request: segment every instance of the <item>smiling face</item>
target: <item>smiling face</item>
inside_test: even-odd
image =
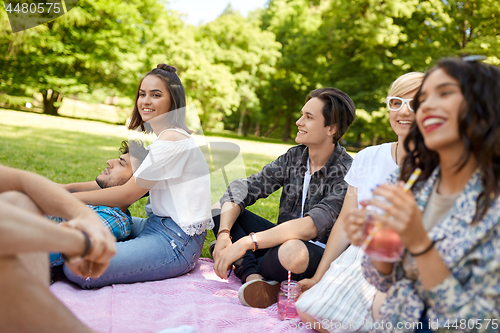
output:
[[[322,112],[324,104],[319,98],[311,98],[304,106],[301,111],[302,115],[296,122],[298,128],[298,132],[295,141],[300,144],[303,144],[309,147],[312,146],[322,145],[326,142],[331,144],[333,135],[335,133],[334,126],[325,126],[325,119]]]
[[[449,75],[443,70],[438,68],[428,76],[423,84],[419,98],[419,107],[416,114],[416,121],[425,143],[426,147],[431,150],[438,151],[448,149],[458,149],[462,151],[464,147],[459,135],[459,116],[464,100],[464,98],[458,81]]]
[[[415,112],[411,111],[408,107],[408,103],[405,103],[399,111],[390,111],[389,117],[391,126],[393,130],[398,136],[405,137],[408,135],[411,126],[415,120]],[[412,99],[416,92],[416,90],[400,96],[394,96],[399,97],[405,99]]]
[[[133,175],[133,171],[132,166],[130,160],[130,153],[122,154],[119,159],[112,159],[107,161],[108,166],[101,174],[96,177],[96,181],[101,188],[106,188],[116,186],[124,185]]]
[[[171,110],[171,103],[170,94],[164,82],[159,77],[152,75],[148,75],[142,81],[139,92],[137,102],[137,107],[143,121],[146,122],[158,116],[166,113]]]

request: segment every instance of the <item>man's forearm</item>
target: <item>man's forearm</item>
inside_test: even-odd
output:
[[[307,216],[307,217],[296,219],[282,223],[270,229],[256,233],[256,237],[259,248],[270,248],[282,244],[288,240],[297,239],[307,241],[313,239],[317,236],[317,229],[311,217]],[[253,247],[252,245],[249,249]]]
[[[239,205],[232,202],[225,202],[222,207],[221,209],[221,213],[219,230],[226,229],[232,230],[231,229],[241,212],[241,208]]]
[[[90,181],[88,182],[82,182],[65,184],[61,184],[62,187],[66,190],[71,193],[81,192],[97,190],[101,189],[102,188],[98,185],[96,181]]]

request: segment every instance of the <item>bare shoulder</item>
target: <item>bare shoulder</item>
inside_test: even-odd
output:
[[[178,141],[186,139],[187,139],[190,137],[186,134],[184,134],[177,131],[172,130],[169,130],[165,131],[160,135],[158,139],[160,140],[169,141]]]

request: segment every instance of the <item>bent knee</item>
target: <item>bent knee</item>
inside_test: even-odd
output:
[[[309,253],[307,248],[301,240],[289,240],[282,244],[279,249],[278,255],[280,262],[284,268],[296,274],[302,273],[307,269],[309,262]]]
[[[15,204],[19,202],[23,202],[29,199],[29,198],[26,194],[16,191],[5,191],[7,192],[0,193],[0,200],[10,203]]]
[[[26,210],[40,214],[41,212],[37,205],[33,201],[29,196],[23,193],[16,191],[8,191],[0,194],[0,200],[10,204],[17,207],[21,207]]]

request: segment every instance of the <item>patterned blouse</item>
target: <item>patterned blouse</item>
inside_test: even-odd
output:
[[[477,197],[483,190],[481,179],[481,173],[477,170],[472,176],[450,211],[440,223],[429,231],[428,235],[435,243],[435,247],[452,273],[443,281],[430,290],[425,290],[420,280],[406,279],[401,262],[396,263],[390,275],[383,275],[374,267],[370,259],[365,255],[362,266],[366,279],[378,289],[387,293],[387,298],[380,310],[379,326],[374,326],[374,332],[412,332],[416,329],[424,308],[428,307],[426,315],[430,322],[432,331],[461,332],[499,332],[500,309],[500,198],[496,198],[480,222],[471,223],[475,214]],[[413,190],[419,209],[423,210],[430,196],[433,186],[438,180],[441,168],[437,167],[428,179],[417,183]],[[389,183],[396,184],[399,177],[399,169],[389,177]]]

